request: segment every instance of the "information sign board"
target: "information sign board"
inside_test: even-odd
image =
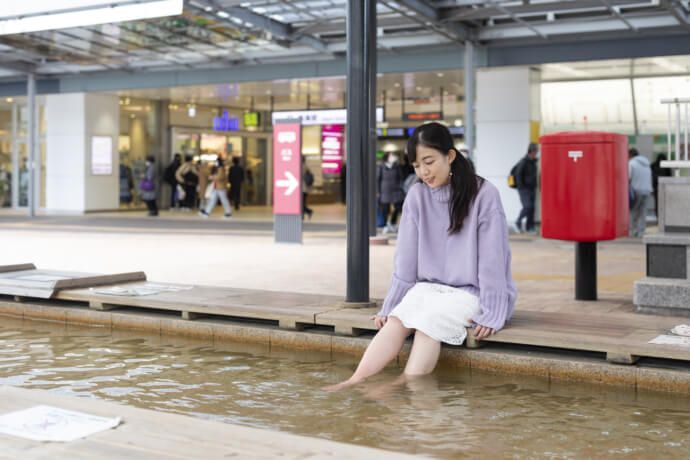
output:
[[[112,161],[113,157],[112,146],[112,138],[108,136],[93,136],[91,146],[91,174],[96,175],[110,175],[113,171],[113,166]]]
[[[274,178],[273,189],[274,213],[284,215],[301,215],[301,123],[277,123],[273,125]]]

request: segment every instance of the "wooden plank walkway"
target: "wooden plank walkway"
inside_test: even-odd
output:
[[[482,343],[491,342],[603,353],[608,361],[621,364],[632,364],[642,357],[659,358],[690,361],[690,348],[679,346],[648,344],[649,340],[666,333],[676,325],[688,322],[688,318],[645,315],[634,313],[632,301],[618,298],[604,298],[594,302],[576,302],[563,292],[526,290],[506,328]],[[109,310],[124,307],[171,311],[178,312],[184,320],[193,320],[208,315],[249,320],[273,321],[279,328],[297,330],[317,326],[332,328],[335,334],[353,336],[375,330],[370,318],[379,308],[354,308],[342,302],[342,297],[215,287],[189,286],[168,284],[173,291],[160,290],[152,295],[133,296],[104,293],[104,289],[118,288],[122,290],[143,289],[166,284],[138,281],[113,284],[95,289],[82,287],[58,289],[52,298],[63,301],[85,303],[95,310]],[[466,346],[473,348],[481,346],[470,335]],[[121,278],[132,274],[114,275],[110,282],[118,283]],[[97,276],[92,278],[102,284],[107,279]]]
[[[15,460],[52,459],[97,459],[101,460],[122,459],[218,459],[222,458],[283,459],[327,458],[358,459],[374,458],[379,459],[418,458],[393,452],[319,439],[201,419],[182,415],[148,410],[83,398],[62,396],[51,392],[2,386],[0,390],[0,415],[42,404],[104,417],[122,417],[122,423],[117,427],[70,443],[40,442],[0,434],[0,458]]]

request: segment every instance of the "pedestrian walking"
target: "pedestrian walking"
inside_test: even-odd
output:
[[[671,168],[662,168],[660,163],[667,160],[666,154],[659,154],[656,159],[651,165],[652,173],[652,178],[653,194],[655,202],[655,212],[658,219],[659,213],[658,188],[659,177],[668,177],[672,176],[672,172]]]
[[[154,164],[155,160],[154,156],[148,155],[145,162],[146,167],[145,172],[141,177],[140,186],[139,185],[141,198],[145,203],[148,209],[148,216],[158,216],[156,185],[156,176]]]
[[[211,177],[211,180],[213,184],[213,191],[209,199],[205,210],[200,210],[199,213],[203,218],[208,218],[219,199],[222,204],[225,212],[223,219],[229,219],[232,215],[230,204],[227,195],[227,190],[228,180],[226,171],[222,157],[217,157],[214,167],[215,170]]]
[[[313,210],[307,206],[307,201],[308,197],[311,192],[311,189],[314,183],[314,176],[313,174],[306,164],[305,157],[302,157],[302,161],[303,169],[301,185],[302,185],[302,218],[303,220],[306,213],[311,221]]]
[[[380,208],[385,221],[383,233],[393,233],[397,231],[397,218],[402,209],[402,205],[405,195],[403,188],[403,183],[405,179],[402,168],[399,166],[397,157],[393,152],[388,152],[384,155],[382,163],[377,166],[377,197],[380,201]]]
[[[649,161],[646,157],[640,155],[636,148],[629,149],[629,185],[634,197],[630,207],[629,235],[635,237],[643,237],[646,227],[646,218],[651,194],[653,190],[652,177],[652,171]]]
[[[242,184],[244,180],[245,173],[243,168],[240,164],[240,157],[233,157],[231,166],[229,172],[229,178],[231,199],[233,203],[235,210],[240,210],[241,192]]]
[[[537,182],[537,159],[538,145],[534,143],[530,143],[528,147],[527,153],[516,166],[514,176],[522,207],[522,209],[513,227],[514,231],[518,233],[523,233],[522,220],[525,219],[525,232],[529,234],[536,234],[535,223],[535,209]]]
[[[193,159],[192,155],[185,155],[185,161],[176,171],[175,176],[178,183],[181,184],[184,191],[184,198],[182,201],[181,206],[183,210],[190,210],[196,206],[196,189],[198,185],[198,167],[193,163]]]
[[[170,188],[169,194],[170,198],[170,210],[174,209],[177,205],[176,192],[178,182],[176,178],[176,173],[178,169],[181,165],[181,156],[178,152],[174,156],[173,160],[165,169],[163,175],[163,180]]]
[[[198,184],[197,188],[198,192],[198,199],[199,203],[198,206],[199,210],[205,210],[209,198],[211,194],[206,192],[208,192],[208,187],[211,185],[210,178],[212,172],[209,163],[206,161],[200,161],[198,172]]]
[[[451,134],[445,126],[438,123],[428,123],[415,129],[408,141],[407,154],[422,182],[411,187],[403,208],[390,287],[382,308],[372,319],[379,331],[370,343],[353,375],[347,380],[325,390],[337,390],[357,383],[378,372],[399,353],[408,336],[414,333],[414,340],[403,376],[416,376],[431,373],[438,360],[442,342],[459,346],[466,339],[466,327],[474,326],[473,335],[480,340],[502,329],[513,311],[517,293],[511,274],[511,260],[506,219],[497,187],[474,173],[468,161],[456,151]]]

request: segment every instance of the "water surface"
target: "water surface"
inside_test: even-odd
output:
[[[225,344],[216,346],[173,338],[41,322],[15,320],[0,317],[0,384],[52,391],[61,394],[100,399],[134,406],[404,452],[443,458],[499,457],[517,459],[540,458],[687,458],[690,445],[690,404],[686,395],[641,392],[604,386],[552,382],[520,376],[505,376],[466,371],[442,371],[421,379],[401,382],[398,376],[401,371],[393,366],[360,387],[332,394],[321,391],[321,387],[348,377],[357,362],[340,356],[334,361],[329,354],[271,350],[267,347]]]

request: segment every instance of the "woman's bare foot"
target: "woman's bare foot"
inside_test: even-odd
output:
[[[364,379],[357,379],[351,378],[338,384],[322,387],[322,390],[329,392],[336,392],[354,385],[362,381]]]

